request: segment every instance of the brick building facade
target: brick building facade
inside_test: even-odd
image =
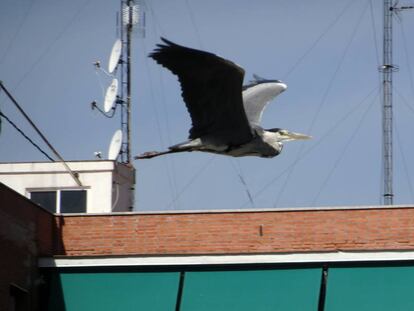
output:
[[[342,209],[312,209],[253,211],[178,212],[164,213],[141,213],[109,215],[74,215],[56,216],[56,225],[61,227],[62,244],[59,250],[54,250],[55,254],[71,256],[128,255],[146,255],[221,254],[249,254],[311,252],[410,250],[414,250],[414,208],[408,207],[375,207],[367,208],[362,207]]]
[[[264,309],[277,303],[290,305],[277,310],[348,310],[355,301],[378,298],[378,305],[387,308],[387,302],[380,291],[391,292],[385,285],[392,281],[397,292],[389,299],[403,301],[405,307],[414,305],[414,301],[405,294],[404,290],[414,279],[414,207],[408,206],[270,210],[131,213],[88,215],[52,215],[5,186],[0,184],[0,247],[4,255],[0,257],[0,311],[11,305],[25,306],[30,310],[92,310],[88,302],[102,300],[101,310],[118,310],[110,305],[116,298],[106,301],[97,297],[116,295],[113,288],[118,288],[117,297],[123,297],[122,303],[140,304],[144,299],[148,310],[227,310],[235,287],[242,307],[233,310],[246,310],[262,296]],[[375,279],[375,284],[368,287],[385,286],[363,295],[355,300],[348,299],[338,307],[342,292],[351,291],[364,282]],[[140,301],[128,301],[138,295],[129,293],[131,287],[141,288],[142,296]],[[372,304],[357,310],[382,310]],[[307,289],[293,293],[300,282]],[[249,300],[243,290],[250,291],[255,298]],[[268,287],[274,287],[270,296],[264,295]],[[111,288],[101,287],[109,281],[113,284]],[[295,305],[296,301],[302,301],[306,306]],[[374,278],[381,274],[381,283]],[[270,299],[274,294],[279,302]],[[260,304],[254,309],[261,310]]]
[[[13,310],[12,305],[17,310],[34,310],[38,304],[39,290],[42,281],[38,267],[38,260],[39,256],[51,256],[53,248],[54,230],[55,218],[52,214],[40,208],[27,199],[0,183],[0,248],[1,252],[0,261],[0,310]]]

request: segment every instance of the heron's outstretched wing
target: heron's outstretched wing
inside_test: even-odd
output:
[[[263,112],[269,102],[282,92],[288,87],[283,83],[279,80],[270,80],[264,79],[254,75],[254,80],[249,84],[243,87],[243,96],[244,108],[248,119],[251,125],[255,126],[259,126],[260,124]]]
[[[193,139],[207,135],[221,143],[236,145],[249,141],[252,137],[252,131],[244,110],[242,95],[242,86],[244,74],[244,70],[235,64],[211,53],[181,46],[165,39],[161,38],[165,44],[158,44],[156,49],[149,55],[159,64],[165,67],[178,76],[181,85],[182,95],[192,120],[192,126],[189,137]]]

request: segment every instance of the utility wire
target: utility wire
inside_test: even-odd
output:
[[[177,184],[175,171],[174,160],[170,158],[166,159],[168,177],[171,189],[174,193],[174,198],[168,206],[179,203],[179,199],[184,190],[178,192],[178,188]],[[168,111],[166,103],[165,92],[162,90],[165,90],[164,81],[161,69],[158,66],[158,73],[159,83],[162,91],[158,93],[160,93],[160,100],[162,105],[167,133],[166,135],[168,144],[171,145],[171,138],[170,134],[171,132],[170,127],[171,129]],[[201,41],[197,26],[195,22],[194,16],[189,3],[185,0],[190,17],[192,23],[198,40],[201,47]],[[150,4],[148,7],[154,21],[153,25],[154,33],[157,33],[157,26],[163,34],[163,30],[157,19],[155,14]],[[159,131],[161,131],[161,127],[158,118],[158,113],[157,116],[157,120]],[[185,185],[184,189],[187,187]]]
[[[283,79],[286,79],[296,68],[310,53],[318,44],[325,36],[339,21],[348,9],[355,1],[356,0],[352,0],[348,2],[348,3],[338,15],[326,28],[320,35],[313,43],[297,61],[291,67],[283,77]]]
[[[148,52],[145,42],[145,40],[142,41],[144,53],[144,62],[148,77],[148,80],[150,84],[150,93],[151,99],[153,104],[151,105],[153,109],[160,143],[161,147],[165,148],[166,145],[164,141],[162,133],[162,129],[160,119],[160,114],[155,103],[157,102],[155,96],[154,85],[152,77],[150,73],[148,59],[149,58],[145,56],[149,53]],[[171,190],[172,196],[172,200],[169,206],[173,205],[177,208],[176,204],[179,196],[177,192],[177,188],[174,183],[173,178],[168,159],[165,159],[163,163],[165,164],[166,168],[168,183]]]
[[[246,194],[250,202],[252,208],[255,208],[255,204],[252,196],[248,186],[245,180],[243,172],[238,161],[233,159],[227,159],[230,161],[231,165],[235,172],[237,174],[242,185],[244,186]],[[237,163],[237,167],[236,165]]]
[[[375,48],[375,55],[377,63],[377,67],[380,68],[381,63],[380,56],[380,51],[378,42],[377,27],[375,22],[375,18],[373,0],[369,0],[370,8],[370,16],[372,31],[373,40]],[[381,171],[381,175],[379,181],[378,189],[379,189],[378,193],[380,194],[383,192],[382,187],[383,185],[382,180],[384,179],[383,176],[384,172],[383,172],[382,168],[384,164],[382,163],[380,168],[378,169]],[[378,74],[378,84],[381,85],[381,80],[382,82],[381,76],[382,75]],[[382,204],[382,200],[383,196],[381,194],[379,198],[378,204]]]
[[[105,99],[105,90],[99,74],[98,73],[98,68],[97,70],[96,68],[95,73],[97,77],[98,82],[100,86],[102,95],[102,99]]]
[[[176,179],[175,174],[175,169],[174,160],[171,158],[166,158],[165,162],[169,185],[172,193],[173,200],[171,201],[175,206],[176,209],[179,204],[179,199],[178,188]],[[170,122],[166,103],[165,94],[165,89],[164,82],[161,70],[159,67],[157,67],[159,84],[161,89],[159,101],[160,101],[162,106],[161,110],[164,114],[165,123],[166,127],[166,138],[168,145],[171,145],[170,126]],[[155,113],[157,125],[158,130],[161,144],[164,149],[165,146],[162,133],[163,133],[160,120],[160,114],[157,109],[155,103],[158,101],[155,101],[155,94],[152,80],[150,76],[150,72],[148,62],[148,57],[145,57],[145,62],[147,73],[150,78],[151,88],[151,94],[153,105],[152,105]],[[164,33],[161,25],[158,21],[154,12],[151,5],[148,3],[146,3],[152,17],[153,23],[151,23],[153,30],[154,34],[158,34],[157,28],[158,26],[159,32]],[[145,54],[148,54],[147,50],[144,39],[143,43]]]
[[[161,34],[165,35],[165,34],[164,30],[159,22],[151,5],[151,1],[147,1],[146,4],[149,9],[151,15],[153,20],[155,23],[153,24],[155,28],[158,27]],[[155,31],[154,31],[155,33],[157,32]]]
[[[362,21],[366,11],[368,3],[367,2],[364,9],[363,9],[347,43],[339,61],[324,93],[321,101],[314,115],[310,125],[307,132],[311,133],[322,109],[333,86],[337,76],[341,68],[351,44],[352,43],[360,24]],[[279,192],[274,204],[274,207],[277,207],[279,201],[287,185],[294,170],[293,166]],[[297,160],[301,156],[304,148],[304,144],[302,144],[297,155]]]
[[[313,151],[323,142],[336,131],[337,128],[343,123],[356,111],[360,108],[360,105],[366,101],[373,93],[380,88],[377,86],[371,90],[360,102],[350,109],[350,111],[334,124],[334,126],[327,130],[325,135],[324,135],[312,146],[307,150],[299,157],[295,159],[292,163],[269,181],[258,191],[251,197],[256,198],[263,193],[274,183],[292,169],[297,163],[303,159]],[[245,202],[239,207],[242,208],[250,202]]]
[[[357,126],[340,153],[340,155],[335,162],[333,166],[320,187],[316,195],[311,204],[311,206],[315,206],[315,205],[319,198],[322,192],[327,185],[333,174],[337,168],[344,157],[349,147],[362,126],[363,122],[376,101],[377,98],[379,94],[377,94],[377,95],[373,100],[372,102],[365,111],[362,116]]]
[[[166,103],[165,92],[165,88],[162,70],[161,66],[157,66],[157,68],[159,83],[161,90],[160,94],[160,98],[163,110],[166,129],[167,143],[172,146],[171,133],[171,129],[167,105]],[[178,190],[175,171],[174,159],[170,157],[169,156],[166,160],[170,170],[171,170],[171,182],[173,191],[176,198],[178,198],[177,194]],[[176,200],[174,202],[178,203],[180,202]]]
[[[376,27],[374,15],[373,5],[372,0],[369,0],[370,10],[370,14],[371,24],[373,32],[374,42],[376,54],[377,64],[377,66],[380,66],[380,58],[379,47],[377,37]]]
[[[403,163],[404,170],[408,183],[411,196],[411,198],[414,202],[414,189],[413,184],[410,177],[408,173],[408,167],[407,162],[405,156],[403,152],[402,145],[400,137],[397,126],[396,129],[395,127],[396,133],[397,141]],[[414,114],[414,109],[402,95],[398,90],[399,89],[395,89],[396,94],[400,97],[401,101],[406,105],[410,112]]]
[[[23,132],[16,124],[7,117],[4,113],[0,111],[0,116],[2,117],[13,127],[30,143],[47,158],[51,161],[54,162],[55,160],[51,157],[43,150],[42,150],[40,146],[38,145]]]
[[[14,90],[16,90],[20,85],[36,67],[50,51],[55,43],[63,36],[76,19],[80,14],[84,8],[88,5],[91,0],[86,0],[76,12],[69,21],[57,35],[52,41],[51,43],[43,52],[32,65],[29,69],[20,79],[13,89]]]
[[[54,154],[62,163],[65,167],[66,169],[78,185],[78,186],[82,186],[81,182],[71,169],[69,167],[60,155],[56,150],[46,138],[34,123],[21,107],[11,94],[4,85],[2,81],[0,81],[0,86],[1,88],[9,98],[19,111],[25,118],[46,144]]]
[[[395,129],[397,139],[397,143],[400,152],[403,165],[403,170],[405,174],[408,184],[409,192],[410,190],[411,201],[414,202],[414,191],[413,184],[411,180],[410,175],[408,172],[408,167],[407,163],[403,150],[402,146],[403,146],[401,142],[400,137],[397,126]]]
[[[203,173],[208,166],[210,166],[216,157],[215,156],[211,156],[201,168],[193,175],[181,190],[172,201],[168,204],[167,209],[169,209],[179,198],[188,188],[189,186],[193,184],[196,179]]]
[[[188,11],[189,13],[190,19],[194,30],[198,41],[198,45],[203,49],[203,45],[201,40],[201,36],[200,35],[199,30],[195,21],[195,19],[194,14],[190,5],[188,1],[189,0],[184,0],[185,3]]]
[[[413,73],[409,59],[409,53],[407,45],[407,41],[404,28],[403,25],[403,23],[400,23],[401,34],[403,39],[403,45],[405,53],[406,60],[408,71],[409,78],[410,82],[411,89],[413,97],[414,99],[414,84]]]
[[[28,16],[32,9],[34,2],[34,0],[31,0],[31,1],[28,8],[25,13],[16,31],[12,36],[12,38],[6,48],[3,54],[0,58],[0,66],[1,66],[6,58],[7,54],[9,51],[13,46],[16,39],[19,35],[26,21]]]
[[[395,88],[395,91],[399,97],[400,97],[402,101],[410,111],[410,112],[414,113],[414,109],[403,96],[398,90],[398,89]]]

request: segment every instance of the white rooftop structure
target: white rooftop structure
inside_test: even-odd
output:
[[[80,186],[66,169],[62,162],[35,162],[13,163],[0,163],[0,181],[9,187],[39,204],[43,207],[55,213],[106,213],[131,211],[133,206],[133,190],[135,183],[135,170],[132,166],[109,160],[96,160],[92,161],[73,161],[65,162],[77,177],[80,182]]]

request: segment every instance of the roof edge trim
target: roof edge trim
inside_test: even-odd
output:
[[[348,262],[372,262],[395,261],[409,261],[414,260],[414,251],[393,251],[365,252],[340,251],[336,252],[302,253],[268,254],[240,255],[213,255],[179,256],[141,256],[111,257],[105,256],[84,258],[86,257],[59,258],[47,257],[39,258],[38,265],[42,268],[49,268],[54,267],[63,268],[86,267],[141,266],[167,266],[198,265],[213,265],[266,264],[313,263]]]

